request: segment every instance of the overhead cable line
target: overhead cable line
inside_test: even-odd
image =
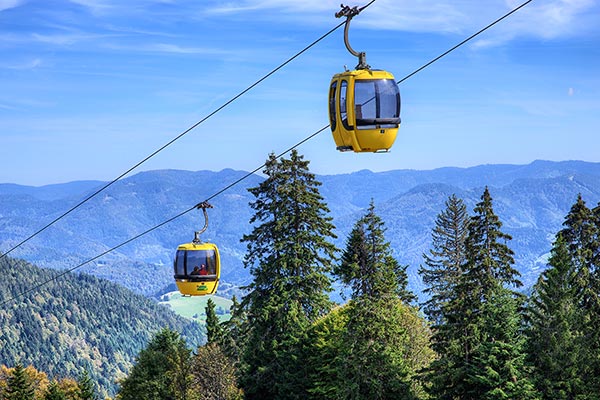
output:
[[[213,194],[205,200],[191,207],[147,230],[134,236],[119,244],[81,263],[71,268],[64,270],[59,274],[40,283],[11,297],[0,302],[0,307],[8,303],[31,292],[35,291],[41,287],[46,285],[55,280],[64,276],[85,265],[98,259],[103,256],[112,252],[163,226],[188,213],[198,208],[204,203],[212,199],[233,187],[257,172],[267,164],[263,164]],[[329,124],[304,139],[275,157],[275,159],[279,159],[286,154],[314,137],[329,127]]]
[[[201,202],[186,210],[147,230],[113,247],[90,259],[62,272],[62,273],[16,295],[11,298],[3,300],[0,305],[4,305],[53,281],[105,255],[151,232],[196,209]],[[499,22],[534,0],[528,0],[522,4],[469,37],[442,54],[422,66],[397,82],[401,83],[456,49],[463,45]],[[212,195],[204,201],[208,201],[228,190],[232,187],[240,183],[264,167],[265,163],[243,176]],[[311,139],[330,127],[330,125],[325,126],[275,157],[278,159],[287,153]],[[339,25],[330,32],[330,33],[341,26]],[[373,3],[373,0],[369,5]]]
[[[397,85],[404,81],[416,74],[427,67],[445,56],[460,47],[474,38],[485,31],[519,10],[524,7],[528,4],[534,0],[528,0],[520,5],[480,30],[448,50],[430,61],[414,71],[397,82]]]
[[[68,215],[127,175],[134,170],[181,138],[194,129],[257,86],[315,45],[345,24],[342,22],[320,37],[278,66],[223,104],[187,129],[127,170],[115,178],[62,214],[14,246],[4,253],[0,255],[0,260],[60,220]],[[373,0],[362,8],[363,9],[371,5],[376,0]]]

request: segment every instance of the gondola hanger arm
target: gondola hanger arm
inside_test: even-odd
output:
[[[202,209],[204,215],[205,221],[205,223],[203,227],[200,231],[195,231],[195,236],[193,240],[193,243],[201,243],[200,236],[203,232],[205,232],[208,227],[208,214],[206,210],[208,208],[213,208],[213,206],[207,202],[206,201],[200,203],[195,206],[195,208],[200,209]]]
[[[358,15],[362,10],[368,6],[364,6],[360,8],[358,6],[352,7],[342,4],[341,5],[341,10],[335,14],[336,18],[346,17],[346,21],[344,31],[344,42],[347,49],[350,53],[359,59],[359,64],[354,68],[358,70],[366,69],[370,69],[370,66],[366,62],[366,52],[358,52],[352,48],[349,42],[348,34],[350,25],[350,22],[353,17]]]

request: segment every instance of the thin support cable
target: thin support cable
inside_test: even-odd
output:
[[[159,153],[216,114],[225,108],[255,87],[277,72],[292,61],[297,58],[322,40],[341,27],[345,23],[342,22],[304,48],[264,76],[245,89],[216,109],[187,129],[165,144],[105,185],[47,224],[5,252],[0,255],[0,260],[33,238],[41,233],[60,220],[65,217],[121,179]]]
[[[194,206],[167,220],[139,234],[116,246],[76,266],[64,271],[60,274],[14,296],[1,302],[2,306],[55,280],[123,246],[165,225],[197,208],[197,205]],[[398,84],[406,80],[459,47],[463,45],[494,25],[522,8],[534,0],[528,0],[519,6],[453,47],[416,70],[399,81]],[[208,201],[221,194],[251,176],[265,166],[265,162],[263,164],[217,192],[204,201]],[[277,159],[316,136],[331,126],[330,125],[325,126],[275,157]],[[340,27],[340,23],[334,30]]]

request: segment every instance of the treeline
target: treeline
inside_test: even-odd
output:
[[[117,388],[117,380],[125,376],[131,368],[137,355],[155,333],[166,327],[181,333],[191,346],[196,346],[206,340],[202,328],[197,324],[176,315],[167,308],[111,282],[88,275],[71,273],[62,275],[60,271],[41,269],[21,260],[5,257],[0,260],[2,275],[0,282],[0,298],[4,302],[0,310],[0,363],[13,367],[18,363],[27,366],[31,365],[55,378],[79,377],[84,371],[88,372],[100,395],[114,395]],[[28,289],[32,292],[23,295]]]
[[[589,210],[580,195],[564,220],[564,229],[557,233],[547,267],[528,297],[519,291],[521,284],[510,245],[511,236],[503,232],[501,219],[495,214],[491,193],[486,187],[470,215],[461,199],[450,195],[432,230],[432,245],[420,269],[429,299],[418,306],[407,287],[406,266],[398,265],[385,238],[385,226],[372,205],[356,223],[346,240],[346,247],[339,252],[330,244],[334,229],[307,163],[294,151],[289,159],[269,158],[263,171],[268,179],[250,191],[255,196],[252,232],[241,239],[248,245],[244,261],[254,278],[240,304],[235,301],[229,322],[218,324],[212,303],[206,308],[208,343],[192,353],[190,349],[156,346],[159,336],[145,350],[127,378],[123,379],[118,399],[151,398],[152,390],[160,386],[164,398],[193,399],[598,399],[600,391],[600,273],[600,206]],[[332,276],[347,286],[350,299],[344,306],[336,306],[328,300]],[[166,358],[177,353],[177,361],[156,370],[150,361],[160,356]]]
[[[590,210],[579,195],[554,242],[548,265],[528,297],[519,291],[521,284],[510,245],[511,236],[502,231],[502,222],[495,213],[490,191],[486,188],[470,214],[460,197],[449,197],[432,230],[432,244],[420,269],[429,300],[419,306],[407,286],[406,266],[398,264],[385,237],[385,226],[373,203],[355,223],[342,250],[331,244],[336,234],[317,182],[303,157],[293,150],[289,159],[269,156],[263,171],[266,179],[251,190],[254,215],[249,221],[254,229],[241,239],[246,245],[245,263],[253,278],[240,302],[234,299],[229,322],[219,323],[212,300],[207,304],[206,345],[191,349],[175,330],[165,329],[155,334],[138,356],[134,365],[120,382],[116,399],[407,399],[599,399],[600,382],[600,205]],[[344,284],[349,299],[343,306],[330,302],[333,278]]]

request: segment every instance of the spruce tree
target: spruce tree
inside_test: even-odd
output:
[[[516,385],[510,393],[521,393],[515,398],[529,398],[536,395],[531,392],[531,384],[527,378],[525,365],[522,359],[523,341],[520,332],[521,316],[519,312],[522,296],[506,287],[520,287],[519,272],[511,266],[514,264],[513,253],[506,243],[512,237],[501,231],[502,223],[494,212],[490,193],[486,186],[480,202],[474,207],[474,215],[470,218],[465,246],[466,252],[466,262],[461,267],[460,276],[443,310],[444,319],[437,329],[437,333],[445,342],[437,348],[444,350],[433,364],[428,375],[431,383],[430,390],[435,399],[452,399],[456,398],[473,399],[507,393],[510,385]],[[481,374],[482,363],[497,360],[486,372],[491,375]],[[504,358],[498,358],[497,352],[501,352]],[[515,380],[512,384],[506,380]],[[508,375],[502,372],[511,371]]]
[[[206,325],[207,339],[207,343],[211,343],[220,342],[222,337],[222,327],[220,326],[220,322],[215,310],[216,306],[215,302],[209,298],[205,309],[206,313]]]
[[[235,366],[239,366],[242,350],[245,346],[246,333],[243,331],[247,325],[246,314],[240,303],[237,300],[235,294],[232,299],[232,304],[230,308],[230,319],[221,324],[222,336],[220,343],[223,352],[231,359]]]
[[[347,240],[347,244],[335,273],[341,281],[352,289],[352,300],[348,303],[346,313],[348,320],[341,335],[342,346],[343,350],[339,368],[339,387],[335,393],[343,399],[413,399],[416,397],[410,380],[415,374],[409,361],[408,341],[409,335],[406,325],[401,323],[408,309],[406,305],[415,298],[407,287],[406,267],[401,267],[391,254],[390,245],[384,238],[385,228],[383,222],[376,212],[372,201],[366,214],[356,222]]]
[[[480,321],[481,342],[473,353],[473,360],[468,369],[470,372],[467,378],[468,384],[468,397],[474,399],[505,400],[520,400],[539,399],[538,393],[529,377],[529,370],[526,364],[525,338],[522,332],[522,318],[519,313],[522,303],[520,298],[515,296],[511,290],[498,285],[488,293],[486,302],[482,304]]]
[[[21,364],[17,364],[8,378],[7,387],[4,396],[6,400],[34,400],[35,396],[34,388],[24,368]]]
[[[263,171],[267,178],[258,186],[248,190],[256,197],[250,205],[255,212],[249,223],[255,226],[251,233],[243,236],[242,241],[247,243],[247,252],[243,263],[249,268],[254,279],[247,288],[248,292],[242,303],[247,313],[248,340],[243,355],[242,387],[248,399],[301,398],[306,394],[301,393],[303,382],[302,360],[298,359],[298,346],[306,330],[311,323],[331,309],[331,304],[327,292],[331,290],[331,281],[328,275],[336,249],[328,240],[335,238],[328,208],[318,190],[320,184],[308,169],[308,162],[293,149],[290,159],[278,159],[271,153]]]
[[[356,222],[346,242],[346,248],[342,255],[340,263],[334,268],[334,272],[344,284],[351,288],[353,300],[362,297],[379,298],[394,294],[408,304],[416,298],[408,288],[407,266],[401,266],[392,255],[390,243],[385,240],[385,230],[384,223],[376,213],[373,201],[372,200],[366,214]]]
[[[77,382],[78,390],[78,396],[80,400],[95,400],[97,397],[95,393],[94,385],[91,379],[87,370],[84,371],[79,378]]]
[[[437,216],[434,228],[432,232],[432,247],[427,254],[423,254],[425,265],[420,267],[419,272],[425,286],[423,293],[429,296],[428,300],[423,304],[423,310],[435,326],[441,324],[445,320],[444,309],[449,300],[456,294],[456,287],[462,273],[462,268],[466,261],[466,241],[468,234],[469,217],[464,201],[453,194],[445,201],[446,208]],[[445,341],[440,337],[439,344]]]
[[[453,194],[446,202],[446,208],[437,216],[435,226],[432,232],[432,247],[428,254],[423,255],[426,267],[422,266],[419,271],[426,286],[424,293],[431,296],[424,304],[424,311],[432,322],[432,348],[437,352],[439,357],[430,366],[427,372],[428,380],[432,383],[429,390],[438,398],[453,398],[453,390],[458,390],[454,383],[461,380],[462,364],[463,358],[461,341],[464,330],[464,321],[458,308],[464,295],[460,290],[459,284],[463,278],[463,269],[467,262],[466,242],[468,237],[470,219],[463,201]],[[450,396],[445,397],[447,390]]]
[[[56,381],[52,381],[54,382],[51,382],[45,394],[44,395],[44,400],[67,400],[67,397],[65,393],[60,387]]]
[[[513,268],[514,260],[514,253],[506,243],[513,237],[501,231],[502,223],[493,210],[492,198],[486,186],[480,202],[474,207],[474,214],[471,218],[466,246],[468,257],[466,274],[468,279],[472,282],[477,290],[476,294],[485,297],[486,293],[493,291],[497,284],[519,287],[523,284],[518,280],[519,272]]]
[[[544,400],[564,400],[577,398],[583,394],[579,366],[579,362],[581,358],[581,334],[578,328],[578,306],[577,293],[575,285],[575,269],[566,243],[559,233],[548,261],[549,267],[539,277],[529,301],[528,309],[528,353],[530,361],[534,368],[534,381]]]
[[[563,223],[564,228],[559,232],[567,244],[575,272],[574,284],[578,301],[578,323],[577,328],[582,334],[580,341],[579,374],[585,385],[586,396],[593,396],[600,392],[600,360],[597,356],[600,352],[600,300],[598,296],[600,292],[600,267],[598,263],[598,254],[600,250],[600,223],[597,217],[599,209],[589,210],[580,193],[576,201],[571,208]]]
[[[159,332],[152,338],[147,347],[138,354],[137,361],[130,373],[121,383],[119,394],[119,400],[135,400],[139,399],[156,400],[172,399],[177,400],[182,400],[187,398],[191,381],[190,365],[191,353],[178,333],[165,328]]]

